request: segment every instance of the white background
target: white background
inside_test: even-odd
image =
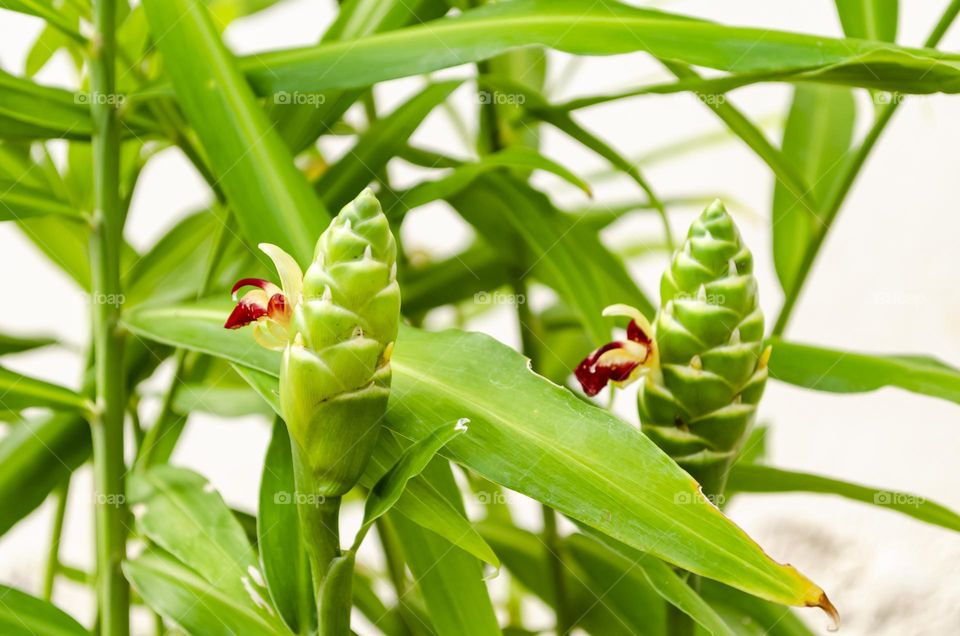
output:
[[[861,351],[926,353],[960,366],[960,295],[957,290],[959,220],[957,167],[960,121],[957,97],[937,96],[911,98],[902,106],[864,168],[816,264],[788,334],[796,340]],[[844,634],[960,634],[960,536],[878,508],[816,495],[743,496],[729,508],[733,517],[778,559],[795,564],[826,589],[844,616]],[[863,395],[813,393],[770,382],[759,419],[771,425],[771,457],[777,465],[910,492],[960,510],[960,431],[957,405],[890,389]],[[69,345],[3,360],[9,367],[76,387],[88,321],[86,299],[63,274],[48,263],[9,223],[0,225],[0,260],[4,300],[0,328],[5,333],[53,333]],[[773,317],[782,300],[770,257],[769,218],[772,182],[768,169],[741,143],[732,141],[647,168],[648,176],[661,196],[712,195],[725,197],[754,253],[767,316]],[[256,418],[225,420],[197,415],[192,421],[174,460],[208,476],[231,504],[253,511],[268,428]],[[721,129],[721,125],[693,95],[639,98],[577,114],[581,121],[628,156],[638,156],[676,140]],[[202,181],[179,154],[169,150],[148,164],[136,194],[126,236],[139,250],[147,247],[181,216],[209,199]],[[694,1],[667,3],[666,8],[736,24],[841,36],[833,2]],[[332,2],[296,0],[230,26],[228,43],[240,54],[315,42],[332,16]],[[38,592],[51,510],[46,506],[0,540],[0,581]],[[662,78],[662,72],[642,55],[588,59],[555,98],[621,89]],[[403,231],[409,245],[446,254],[466,244],[471,232],[440,204],[413,213]],[[62,555],[68,563],[91,567],[90,474],[85,468],[74,479]],[[37,20],[0,11],[0,65],[10,73],[21,74],[25,51],[40,29]],[[755,118],[768,120],[787,111],[791,89],[783,86],[759,86],[736,91],[732,100]],[[947,2],[902,2],[899,43],[919,46]],[[547,132],[543,152],[583,175],[605,168],[601,162],[561,136]],[[467,153],[442,115],[436,112],[414,136],[419,144],[459,154]],[[604,236],[612,246],[656,236],[657,224],[649,217],[613,226]],[[470,325],[515,345],[518,334],[511,314],[505,307],[483,316]],[[380,111],[387,112],[422,85],[417,79],[379,85]],[[85,621],[92,618],[87,597],[76,585],[61,583],[55,599]],[[631,182],[614,179],[597,188],[599,202],[640,197]],[[646,289],[656,290],[662,257],[630,264]],[[39,75],[42,82],[71,86],[76,82],[64,60],[58,58]],[[548,176],[537,181],[557,193],[556,200],[572,206],[586,204],[585,198]],[[477,104],[467,88],[456,93],[457,106],[472,116]],[[688,207],[672,217],[675,231],[682,232],[697,210]],[[617,401],[618,413],[633,423],[632,391]],[[404,166],[392,166],[394,178],[406,184],[418,174]],[[524,519],[536,526],[535,508],[514,497]],[[827,619],[811,610],[801,613],[819,633]],[[960,27],[946,36],[942,49],[960,49]],[[862,99],[859,135],[864,132],[872,104]],[[340,143],[323,146],[334,158],[346,148]],[[555,54],[552,76],[570,60]],[[142,414],[147,422],[156,408],[147,400]],[[447,317],[441,312],[430,320],[439,326]],[[465,76],[465,67],[441,75]],[[779,140],[779,124],[769,130]],[[167,379],[151,384],[160,391]],[[534,607],[535,618],[549,624]]]

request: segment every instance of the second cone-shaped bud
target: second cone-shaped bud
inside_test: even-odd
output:
[[[294,308],[290,323],[290,342],[283,354],[280,387],[281,410],[293,439],[311,474],[316,494],[333,497],[343,495],[358,481],[368,462],[386,410],[391,376],[389,358],[398,330],[400,294],[396,279],[396,245],[387,219],[374,195],[368,189],[342,210],[318,240],[313,261],[303,276],[302,297]]]
[[[719,201],[715,202],[694,222],[683,245],[676,252],[661,281],[661,306],[654,329],[660,357],[660,373],[648,375],[638,395],[641,422],[644,432],[698,480],[706,494],[722,493],[727,473],[752,422],[767,378],[766,357],[762,342],[764,321],[758,302],[757,284],[753,274],[752,255],[743,243],[734,222]]]

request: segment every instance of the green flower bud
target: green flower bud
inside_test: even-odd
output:
[[[638,395],[639,414],[643,431],[700,482],[706,494],[722,493],[728,471],[753,421],[766,382],[769,353],[763,346],[764,319],[759,304],[751,253],[743,243],[736,226],[720,201],[713,202],[694,223],[683,245],[676,252],[661,281],[661,305],[654,328],[659,358],[659,373],[648,373]]]
[[[301,462],[310,473],[313,494],[337,498],[355,485],[367,465],[386,410],[391,377],[389,359],[399,324],[400,293],[396,278],[396,244],[385,215],[372,191],[366,190],[340,212],[318,239],[313,260],[304,275],[292,258],[273,245],[260,245],[278,267],[283,289],[266,281],[243,279],[234,287],[257,286],[243,297],[225,325],[231,329],[255,322],[255,337],[265,347],[284,350],[280,372],[280,408]]]

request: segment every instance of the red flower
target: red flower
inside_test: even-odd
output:
[[[627,328],[627,340],[609,342],[595,350],[580,363],[575,370],[575,376],[588,396],[595,396],[609,383],[621,386],[631,383],[653,368],[658,367],[658,353],[651,326],[644,316],[636,309],[625,305],[612,305],[604,310],[603,315],[608,316],[624,315],[631,318]]]
[[[237,292],[244,287],[255,287],[240,298],[237,305],[226,320],[224,327],[230,329],[237,329],[254,323],[254,338],[263,346],[270,349],[284,349],[288,341],[288,327],[294,308],[300,301],[303,274],[298,265],[290,256],[274,245],[261,243],[260,247],[274,262],[281,277],[282,288],[267,280],[254,278],[245,278],[238,281],[232,288],[233,299],[237,301]]]

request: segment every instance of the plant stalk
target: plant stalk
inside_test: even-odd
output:
[[[899,106],[899,99],[895,99],[884,105],[843,175],[838,187],[834,190],[823,216],[821,228],[806,249],[794,283],[788,292],[773,329],[772,335],[780,337],[784,333],[797,301],[818,254],[831,227],[867,158]],[[960,0],[952,0],[925,42],[924,47],[933,48],[938,44],[960,11]]]
[[[121,563],[125,556],[127,528],[127,512],[124,503],[124,426],[125,394],[123,360],[123,340],[119,330],[120,306],[123,298],[120,281],[120,252],[123,229],[123,211],[120,196],[120,142],[115,81],[116,27],[116,0],[95,0],[93,4],[93,34],[90,47],[91,116],[93,121],[94,207],[91,220],[92,320],[94,335],[97,415],[92,423],[96,532],[97,592],[99,607],[100,634],[104,636],[126,636],[129,632],[129,588],[121,571]]]
[[[329,607],[330,603],[324,603],[324,596],[330,593],[324,585],[335,561],[342,556],[339,528],[340,497],[328,497],[321,495],[303,455],[296,442],[291,439],[296,489],[294,495],[301,531],[301,537],[309,558],[317,606],[318,634],[322,636],[341,636],[349,632],[350,603],[344,603],[345,607]],[[345,624],[348,630],[343,630]]]

